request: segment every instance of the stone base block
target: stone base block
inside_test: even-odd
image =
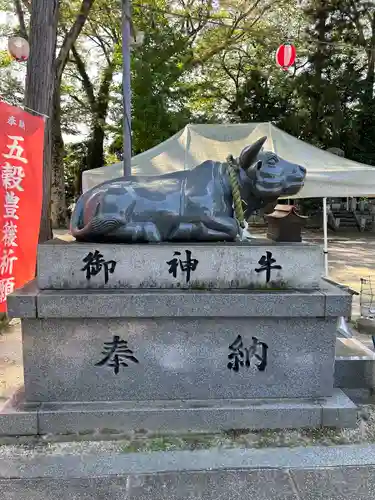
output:
[[[367,318],[359,318],[357,321],[357,330],[361,333],[371,335],[375,335],[375,319]]]
[[[0,436],[16,436],[20,435],[25,436],[32,436],[38,434],[38,417],[37,410],[40,406],[24,403],[24,393],[23,388],[19,388],[3,405],[0,405]]]
[[[89,289],[238,289],[273,287],[282,287],[302,289],[318,289],[321,277],[324,273],[324,263],[322,247],[305,243],[278,243],[265,239],[255,239],[250,242],[234,243],[194,243],[130,244],[99,244],[67,242],[57,239],[38,246],[38,285],[41,290],[48,289],[60,290]]]
[[[332,395],[336,323],[335,318],[253,318],[177,317],[171,318],[31,319],[22,319],[25,393],[27,401],[37,403],[96,401],[207,400],[225,400],[279,398],[315,398],[328,397]]]
[[[130,432],[144,430],[165,434],[176,432],[220,432],[232,429],[269,429],[331,427],[352,427],[356,426],[357,408],[341,390],[337,389],[332,397],[316,400],[289,399],[189,401],[113,402],[41,403],[36,410],[23,412],[22,419],[16,408],[7,407],[0,415],[0,435],[61,434],[90,433],[94,432],[111,433]]]
[[[335,386],[344,389],[369,389],[371,390],[375,388],[375,353],[356,339],[339,338],[336,342],[335,375]]]

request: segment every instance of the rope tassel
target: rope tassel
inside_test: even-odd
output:
[[[227,159],[228,167],[228,171],[232,192],[233,201],[235,216],[239,223],[240,227],[244,229],[246,226],[241,197],[238,179],[238,173],[239,167],[236,163],[231,154]]]

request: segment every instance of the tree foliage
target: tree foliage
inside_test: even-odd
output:
[[[132,81],[132,138],[133,154],[141,153],[171,136],[189,122],[261,122],[270,121],[290,133],[321,148],[342,147],[347,158],[375,165],[375,100],[374,89],[375,67],[375,3],[371,0],[214,0],[133,0],[133,33],[142,30],[145,34],[142,46],[133,46],[131,55]],[[121,0],[104,0],[93,2],[73,42],[66,45],[67,36],[79,18],[82,0],[61,0],[57,37],[58,53],[64,53],[64,62],[59,67],[61,80],[58,86],[55,120],[57,131],[81,136],[78,144],[65,145],[57,138],[60,153],[55,157],[61,173],[65,167],[64,181],[69,202],[80,194],[80,181],[83,170],[99,167],[122,156],[121,22]],[[22,93],[22,82],[3,53],[0,59],[1,68],[7,76],[0,81],[0,93],[11,95],[15,88]],[[287,41],[293,42],[297,49],[297,61],[293,68],[283,72],[275,63],[275,52],[278,46]],[[11,10],[19,16],[18,33],[28,32],[28,1],[1,0],[0,8]]]

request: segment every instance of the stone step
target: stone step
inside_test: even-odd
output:
[[[17,446],[15,456],[6,455],[0,462],[0,490],[3,494],[1,500],[152,500],[255,500],[340,500],[345,499],[374,500],[374,462],[375,446],[365,444],[330,446],[291,446],[227,449],[223,446],[209,450],[144,452],[136,453],[113,452],[109,445],[101,444],[83,455],[80,451],[81,447],[68,447],[69,451],[52,449],[44,452],[35,453],[27,447],[22,455]],[[164,440],[159,438],[158,444]]]
[[[235,429],[266,429],[329,427],[352,427],[356,426],[357,406],[339,389],[335,389],[331,397],[316,399],[260,399],[224,400],[214,399],[210,400],[127,402],[127,401],[42,403],[31,407],[9,407],[0,413],[0,435],[68,434],[98,432],[131,432],[143,430],[160,433],[183,432],[217,432]]]
[[[318,290],[213,290],[209,291],[197,290],[156,289],[106,290],[39,290],[36,279],[7,297],[8,316],[12,318],[46,319],[51,318],[123,318],[212,317],[220,318],[231,317],[235,318],[242,317],[250,318],[269,317],[277,318],[320,317],[350,316],[352,296],[341,288],[321,278]]]
[[[40,289],[143,289],[172,288],[205,290],[210,289],[238,289],[274,287],[279,288],[318,288],[321,276],[325,273],[322,246],[305,243],[278,243],[264,239],[255,239],[245,243],[199,243],[183,244],[173,243],[133,245],[95,244],[68,242],[57,239],[38,246],[38,285]]]

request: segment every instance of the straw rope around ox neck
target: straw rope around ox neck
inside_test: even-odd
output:
[[[233,201],[235,216],[239,223],[241,228],[246,228],[245,220],[242,203],[239,184],[238,179],[238,172],[240,168],[236,161],[234,159],[232,155],[227,156],[227,166],[229,177],[232,193]]]

